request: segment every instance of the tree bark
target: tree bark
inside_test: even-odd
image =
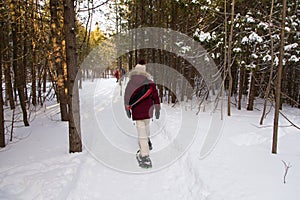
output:
[[[21,32],[20,27],[20,23],[16,23],[16,12],[15,5],[17,5],[17,2],[13,1],[11,1],[10,5],[11,11],[12,25],[12,31],[13,51],[13,66],[15,77],[15,86],[18,92],[21,107],[23,114],[23,121],[25,126],[29,126],[26,107],[25,89],[25,85],[23,85],[24,74],[24,67],[20,61],[18,55],[19,57],[19,49],[18,34],[20,35]]]
[[[252,70],[250,76],[251,74],[250,83],[249,94],[249,98],[248,103],[247,110],[252,111],[254,106],[255,94],[255,69],[250,69]]]
[[[232,60],[231,62],[232,54],[232,40],[233,36],[234,18],[235,0],[232,0],[231,18],[231,22],[230,31],[229,39],[228,56],[228,68],[229,84],[228,93],[228,97],[227,108],[228,106],[227,115],[230,116],[231,114],[231,98],[233,83],[233,79],[231,70],[231,66]]]
[[[280,109],[281,99],[281,94],[282,74],[283,67],[284,51],[285,31],[286,11],[286,0],[283,0],[282,17],[281,27],[280,44],[279,64],[278,69],[277,79],[276,84],[275,109],[274,118],[273,133],[272,152],[273,154],[277,154],[278,133],[279,110]]]
[[[243,66],[241,66],[239,72],[239,84],[238,99],[238,110],[241,110],[241,105],[242,99],[244,88],[245,71],[245,67]]]
[[[34,30],[35,24],[35,12],[37,12],[35,5],[33,0],[30,0],[31,16],[30,15],[31,21],[28,23],[30,23],[31,31],[31,37],[30,50],[32,54],[31,65],[31,78],[32,90],[31,88],[32,94],[32,103],[35,107],[37,104],[37,92],[36,73],[36,45],[35,28]]]
[[[269,26],[268,30],[270,38],[270,43],[271,61],[271,65],[270,70],[269,79],[265,93],[264,98],[264,102],[262,115],[260,121],[260,125],[262,125],[266,114],[266,108],[270,91],[271,87],[272,79],[273,81],[274,57],[274,40],[272,36],[272,18],[273,14],[274,0],[272,0],[270,13],[269,18]]]
[[[24,96],[25,102],[28,102],[28,98],[27,81],[27,75],[28,77],[27,70],[29,57],[28,55],[30,54],[28,50],[28,35],[27,30],[30,30],[30,27],[28,25],[28,21],[23,19],[20,17],[18,21],[19,21],[18,27],[19,25],[19,40],[23,42],[18,42],[22,45],[23,44],[20,49],[21,49],[22,54],[21,58],[22,64],[18,67],[20,67],[20,70],[22,70],[20,79],[21,81],[21,83],[24,87]],[[20,14],[24,9],[25,13],[23,14],[25,19],[29,18],[28,12],[25,7],[24,4],[26,5],[28,4],[27,0],[25,0],[23,5],[23,3],[19,6]]]
[[[67,99],[65,91],[65,85],[64,74],[63,65],[62,46],[62,42],[61,38],[62,36],[59,17],[58,12],[59,7],[60,9],[60,5],[59,0],[50,0],[50,4],[51,24],[51,35],[52,45],[54,60],[55,68],[57,72],[57,78],[58,100],[60,104],[61,118],[62,121],[66,121],[68,120]]]
[[[78,71],[77,60],[76,46],[75,23],[74,0],[64,0],[64,25],[66,48],[66,57],[68,81],[68,106],[69,110],[68,115],[69,119],[69,153],[79,152],[83,151],[82,150],[82,146],[80,124],[79,101],[78,84],[76,80],[76,76]]]
[[[3,96],[2,79],[2,68],[3,54],[0,54],[0,89],[0,147],[5,147],[5,137],[4,120],[4,110],[3,105],[4,107]],[[1,52],[4,48],[4,23],[1,18],[1,24],[0,41],[0,46]]]
[[[3,101],[3,92],[2,83],[2,79],[0,79],[0,85],[1,83],[0,88],[0,147],[5,147],[5,137],[4,120],[4,111],[3,104],[4,106]],[[1,71],[1,77],[2,75],[2,69]],[[1,61],[0,59],[0,63],[1,65]]]
[[[221,111],[221,119],[223,119],[223,108],[224,100],[222,99],[226,98],[224,96],[224,92],[226,88],[225,87],[226,78],[227,64],[228,64],[227,61],[227,0],[225,0],[224,3],[224,57],[223,70],[224,68],[223,77],[223,84],[221,93],[222,93]]]
[[[15,109],[15,105],[13,93],[12,79],[11,74],[10,62],[8,54],[9,54],[8,50],[10,47],[9,43],[8,34],[5,34],[5,30],[8,30],[8,23],[3,23],[2,26],[3,33],[3,41],[2,45],[3,45],[2,55],[4,71],[5,81],[5,105],[7,105],[7,101],[9,101],[10,107],[12,110]]]

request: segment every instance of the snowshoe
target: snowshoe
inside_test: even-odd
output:
[[[143,168],[150,168],[152,167],[152,163],[150,157],[148,156],[141,156],[139,152],[141,151],[138,150],[136,154],[136,158],[140,167]]]

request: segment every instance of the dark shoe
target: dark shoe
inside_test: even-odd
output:
[[[148,138],[148,142],[149,150],[152,150],[153,149],[151,140],[149,139],[151,138]]]
[[[136,157],[140,167],[143,168],[150,168],[152,167],[152,163],[150,157],[148,156],[142,156],[138,153],[140,152],[138,150]]]

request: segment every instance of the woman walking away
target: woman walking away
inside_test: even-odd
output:
[[[114,72],[114,76],[116,77],[117,81],[115,82],[118,82],[120,78],[120,73],[118,69],[117,68]]]
[[[152,80],[150,74],[146,72],[146,64],[145,60],[140,60],[133,70],[129,74],[129,81],[126,87],[125,92],[124,100],[126,112],[130,119],[132,115],[132,120],[136,121],[136,126],[138,134],[138,140],[140,148],[137,153],[137,159],[140,167],[145,168],[151,168],[152,164],[151,160],[149,156],[149,152],[152,148],[152,144],[149,138],[150,132],[150,120],[153,116],[154,109],[156,119],[159,119],[160,113],[160,103],[157,88],[156,90],[156,85]]]

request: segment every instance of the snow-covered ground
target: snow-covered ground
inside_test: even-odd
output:
[[[178,133],[178,125],[185,128],[181,134],[188,132],[188,127],[182,124],[182,116],[189,119],[183,123],[194,123],[196,110],[183,109],[185,113],[178,107],[163,105],[162,119],[152,121],[152,138],[154,149],[152,153],[154,171],[148,173],[137,166],[134,154],[137,148],[134,125],[130,120],[122,117],[124,113],[118,110],[118,105],[114,105],[117,85],[114,79],[101,80],[101,87],[92,92],[95,97],[94,104],[97,125],[89,123],[89,116],[82,116],[83,139],[87,140],[82,153],[68,154],[68,136],[67,123],[59,121],[59,106],[55,104],[39,110],[28,128],[15,128],[14,143],[9,143],[6,148],[0,150],[0,199],[60,199],[79,200],[84,199],[119,200],[180,200],[280,200],[284,199],[293,200],[299,199],[300,193],[299,187],[300,183],[300,131],[292,126],[284,119],[280,119],[280,132],[277,155],[271,154],[272,130],[273,113],[269,113],[263,126],[258,125],[261,113],[257,110],[250,112],[245,110],[239,111],[234,109],[231,117],[224,117],[221,137],[211,153],[205,157],[200,156],[205,133],[208,131],[210,115],[201,112],[197,118],[199,126],[195,129],[197,133],[192,144],[188,147],[183,155],[161,165],[159,154],[172,145]],[[105,138],[125,155],[122,159],[129,168],[125,169],[121,166],[112,166],[117,163],[110,163],[110,158],[118,160],[115,154],[105,151],[106,144],[96,141],[98,134],[93,132],[92,138],[86,136],[84,131],[97,130],[99,124]],[[285,107],[283,111],[294,123],[300,124],[300,110]],[[286,176],[286,184],[282,183],[285,172],[283,161],[291,165]],[[91,109],[82,102],[81,109]],[[122,127],[128,127],[127,131],[121,132]],[[122,118],[121,122],[117,120],[118,116]],[[95,142],[91,146],[90,139]],[[160,168],[155,168],[160,162]]]

